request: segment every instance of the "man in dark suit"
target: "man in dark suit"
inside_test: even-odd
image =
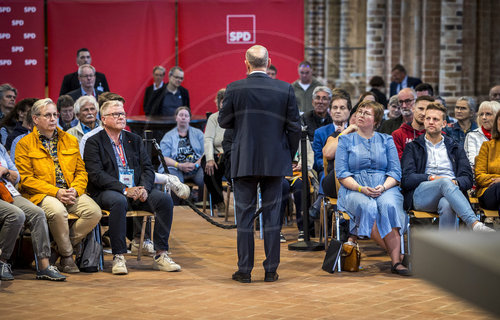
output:
[[[80,87],[80,84],[77,71],[64,76],[60,91],[59,96],[63,95]],[[91,64],[92,59],[89,50],[86,48],[82,48],[77,51],[76,63],[79,66],[86,64]],[[96,90],[98,89],[103,92],[108,92],[109,88],[108,83],[106,77],[103,73],[96,72],[95,86]]]
[[[423,82],[419,78],[409,77],[407,74],[406,70],[402,64],[398,64],[392,69],[391,74],[392,81],[390,84],[390,96],[398,94],[402,89],[406,88],[410,88],[415,89],[416,86]]]
[[[146,88],[144,96],[143,104],[143,108],[146,115],[149,115],[153,109],[157,109],[165,93],[166,85],[163,80],[165,76],[166,70],[164,67],[158,65],[154,67],[153,71],[153,75],[154,83]]]
[[[184,106],[190,108],[190,99],[188,90],[181,85],[184,79],[184,71],[178,66],[174,66],[169,71],[169,82],[161,90],[160,88],[159,98],[154,101],[154,103],[151,103],[147,110],[145,109],[146,115],[174,116],[175,112],[179,106]]]
[[[173,204],[171,196],[153,188],[155,175],[151,161],[143,146],[142,139],[137,135],[123,130],[126,124],[126,114],[121,101],[112,100],[104,103],[101,109],[101,116],[104,129],[91,137],[86,141],[84,156],[86,168],[89,175],[88,191],[102,209],[110,211],[109,224],[109,229],[112,251],[114,255],[112,274],[128,274],[123,254],[127,252],[126,239],[126,211],[129,209],[150,211],[156,213],[156,222],[154,232],[154,247],[156,251],[152,268],[163,271],[177,271],[182,268],[167,255],[169,234],[172,222]]]
[[[78,78],[80,82],[80,86],[76,89],[67,93],[67,95],[71,96],[75,102],[80,96],[89,95],[94,96],[97,100],[99,95],[104,92],[98,88],[95,88],[95,83],[96,77],[95,68],[88,64],[84,64],[79,67],[78,72]]]
[[[280,205],[282,200],[281,185],[283,177],[292,175],[292,159],[297,149],[300,137],[300,119],[292,85],[279,80],[272,79],[265,73],[271,62],[266,47],[256,45],[247,50],[245,63],[248,75],[246,79],[239,80],[228,85],[222,108],[219,114],[219,123],[222,128],[234,129],[231,153],[231,176],[234,180],[236,203],[236,212],[238,224],[237,234],[238,270],[232,276],[233,280],[245,283],[251,282],[251,273],[254,263],[253,216],[255,212],[257,199],[257,187],[260,183],[263,210],[264,242],[266,259],[263,263],[265,271],[265,281],[272,282],[278,279],[277,269],[280,261]]]

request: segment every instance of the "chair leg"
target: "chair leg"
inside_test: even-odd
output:
[[[340,216],[339,218],[340,213],[337,210],[333,213],[335,214],[336,232],[336,237],[339,242],[340,240]],[[340,254],[337,263],[337,271],[340,272],[341,272],[341,265]]]
[[[101,245],[101,250],[100,254],[98,270],[102,271],[103,269],[104,258],[103,257],[103,250],[102,245],[101,232],[100,221],[96,226],[93,231],[97,242]]]
[[[328,225],[327,220],[328,222],[328,216],[326,208],[325,199],[322,200],[323,221],[323,225],[324,243],[325,251],[327,250],[328,246]]]
[[[141,231],[139,246],[137,261],[140,261],[141,259],[143,245],[145,234],[146,225],[147,221],[147,216],[144,216],[143,219]]]
[[[203,192],[203,202],[202,211],[205,215],[206,211],[206,207],[207,193],[207,189],[205,184]],[[212,215],[212,212],[211,213]]]

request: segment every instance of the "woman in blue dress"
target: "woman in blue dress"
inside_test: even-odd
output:
[[[349,241],[356,242],[358,236],[370,237],[387,251],[392,261],[392,272],[402,275],[408,275],[409,271],[401,262],[401,237],[406,226],[407,216],[403,209],[403,197],[399,190],[398,185],[401,178],[401,169],[397,151],[391,136],[375,132],[375,128],[381,122],[383,115],[383,108],[379,103],[368,101],[360,104],[357,113],[357,121],[358,131],[340,137],[336,155],[335,170],[341,186],[338,197],[338,209],[347,212],[350,217],[350,234]]]

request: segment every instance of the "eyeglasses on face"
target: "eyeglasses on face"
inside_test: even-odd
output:
[[[60,118],[59,117],[59,113],[46,113],[44,114],[39,114],[36,116],[42,117],[48,120],[52,118],[52,117],[56,119]]]
[[[413,103],[414,101],[414,99],[408,99],[404,100],[400,100],[398,101],[401,106],[404,104],[408,104],[408,105]]]
[[[121,117],[125,118],[126,117],[126,113],[124,112],[112,112],[114,113],[110,113],[102,116],[111,116],[116,119]]]

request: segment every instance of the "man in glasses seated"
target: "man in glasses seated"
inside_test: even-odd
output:
[[[152,268],[163,271],[177,271],[182,268],[168,256],[168,242],[173,213],[173,202],[170,195],[153,188],[155,179],[155,173],[149,156],[145,150],[140,136],[124,130],[126,123],[126,115],[122,101],[112,100],[104,103],[101,108],[101,114],[103,129],[88,139],[85,146],[84,157],[86,167],[89,174],[89,185],[88,190],[91,195],[103,209],[110,211],[109,224],[109,231],[112,251],[114,256],[112,274],[127,274],[128,272],[123,254],[127,252],[126,237],[126,210],[144,210],[155,213],[156,219],[154,231],[154,247],[156,251]]]
[[[20,189],[23,196],[44,210],[50,230],[57,246],[52,250],[61,256],[60,266],[63,273],[77,273],[79,270],[72,257],[74,249],[98,223],[101,217],[101,209],[85,192],[87,185],[88,177],[79,151],[77,138],[61,130],[57,126],[58,115],[56,106],[52,100],[48,98],[39,100],[32,106],[32,116],[35,127],[32,132],[20,140],[16,148],[16,165],[21,176]],[[68,213],[76,214],[79,218],[69,229],[68,220]],[[57,256],[51,260],[51,264],[57,260]]]

